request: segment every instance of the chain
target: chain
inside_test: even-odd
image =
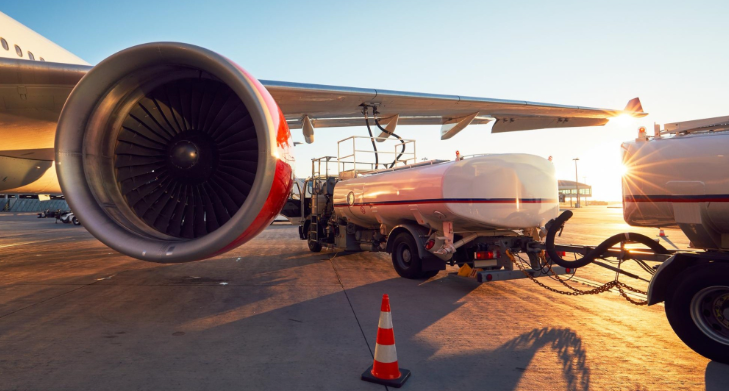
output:
[[[593,289],[587,290],[583,290],[572,287],[557,275],[550,267],[549,270],[556,280],[571,291],[567,291],[559,290],[546,285],[539,281],[525,269],[521,262],[517,262],[513,254],[510,250],[506,250],[507,255],[513,263],[517,265],[524,275],[538,285],[550,291],[558,294],[574,296],[583,295],[595,295],[609,291],[613,288],[617,288],[620,294],[628,301],[633,304],[641,306],[647,305],[647,301],[635,300],[631,298],[625,293],[624,289],[637,293],[645,294],[647,293],[634,288],[622,282],[618,281],[618,275],[616,274],[616,279]],[[543,250],[538,254],[541,260],[547,263]]]

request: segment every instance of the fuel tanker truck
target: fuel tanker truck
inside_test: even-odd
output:
[[[637,139],[622,144],[623,162],[627,169],[622,185],[624,220],[632,226],[664,228],[679,227],[690,240],[690,250],[668,250],[655,239],[636,233],[620,233],[595,246],[562,245],[554,243],[573,213],[568,210],[560,213],[554,164],[542,157],[526,154],[493,154],[457,157],[452,160],[417,161],[415,154],[401,159],[403,152],[396,149],[392,164],[364,163],[354,137],[340,141],[338,157],[329,156],[312,160],[312,177],[296,184],[302,197],[286,204],[283,214],[299,218],[299,235],[313,253],[328,248],[340,251],[389,252],[395,270],[402,277],[412,279],[430,278],[449,265],[465,266],[480,283],[529,277],[533,280],[545,276],[573,275],[578,268],[594,264],[616,271],[616,279],[593,291],[616,287],[633,304],[652,305],[663,302],[669,323],[683,342],[704,357],[729,364],[729,151],[729,117],[723,117],[657,126],[650,138],[642,127]],[[636,261],[651,275],[646,301],[638,302],[627,297],[625,290],[638,291],[617,280],[620,275],[639,278],[620,267],[626,261]],[[611,257],[618,259],[618,268],[599,261]],[[626,250],[625,245],[638,242],[647,248]],[[342,152],[342,144],[352,141],[351,153]]]
[[[359,161],[363,152],[354,142],[363,137],[351,137],[340,141],[340,155],[343,143],[353,142],[351,155],[313,159],[311,178],[306,181],[300,198],[301,206],[283,213],[300,215],[300,239],[307,240],[310,251],[318,252],[324,247],[348,251],[390,252],[394,268],[401,277],[415,279],[432,277],[449,264],[468,265],[474,268],[474,277],[485,282],[526,277],[515,269],[505,250],[525,254],[534,270],[540,269],[540,228],[559,215],[557,181],[553,164],[542,157],[526,154],[497,154],[457,157],[453,160],[437,160],[417,161],[413,153],[403,159],[401,151],[393,163],[378,169],[377,164]],[[413,140],[402,140],[400,145],[413,144],[410,149],[415,150]],[[556,266],[552,272],[563,274],[569,271]],[[337,166],[337,175],[329,174],[333,165]],[[362,164],[371,166],[362,170]]]

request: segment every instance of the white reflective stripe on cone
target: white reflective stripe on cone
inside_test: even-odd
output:
[[[382,363],[392,363],[397,361],[396,349],[395,345],[384,345],[376,344],[374,356],[375,361]]]
[[[379,328],[384,329],[392,329],[393,327],[392,323],[391,312],[385,312],[381,311],[379,321]]]

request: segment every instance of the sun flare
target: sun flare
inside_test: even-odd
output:
[[[617,170],[621,177],[625,176],[629,171],[629,167],[624,164],[620,164],[618,169]]]
[[[633,116],[624,113],[610,119],[610,123],[617,124],[621,126],[628,126],[634,124],[635,124],[636,120]]]

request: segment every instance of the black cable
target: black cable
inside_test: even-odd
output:
[[[399,139],[401,143],[402,148],[400,154],[398,155],[390,166],[390,168],[393,168],[402,155],[404,154],[405,150],[405,143],[403,139],[398,135],[385,129],[381,126],[377,117],[376,116],[377,112],[376,109],[373,109],[373,118],[374,116],[376,126],[383,132],[387,134],[391,135]]]
[[[585,266],[593,262],[597,258],[601,257],[606,251],[615,245],[622,242],[637,242],[645,245],[658,254],[669,254],[668,250],[654,240],[644,235],[636,233],[623,233],[617,234],[607,239],[590,251],[583,257],[572,261],[564,260],[557,254],[554,242],[557,232],[563,228],[565,222],[573,216],[572,212],[568,210],[555,219],[550,221],[547,225],[548,230],[545,242],[546,251],[552,261],[565,268],[576,268]]]
[[[643,270],[652,275],[656,274],[656,270],[651,267],[645,262],[641,260],[635,260],[635,261]]]
[[[371,130],[367,113],[367,107],[365,106],[363,110],[363,113],[365,117],[366,125],[372,144],[375,155],[375,164],[374,169],[377,170],[377,166],[379,165],[378,154],[376,144]],[[386,165],[385,168],[387,168]]]

